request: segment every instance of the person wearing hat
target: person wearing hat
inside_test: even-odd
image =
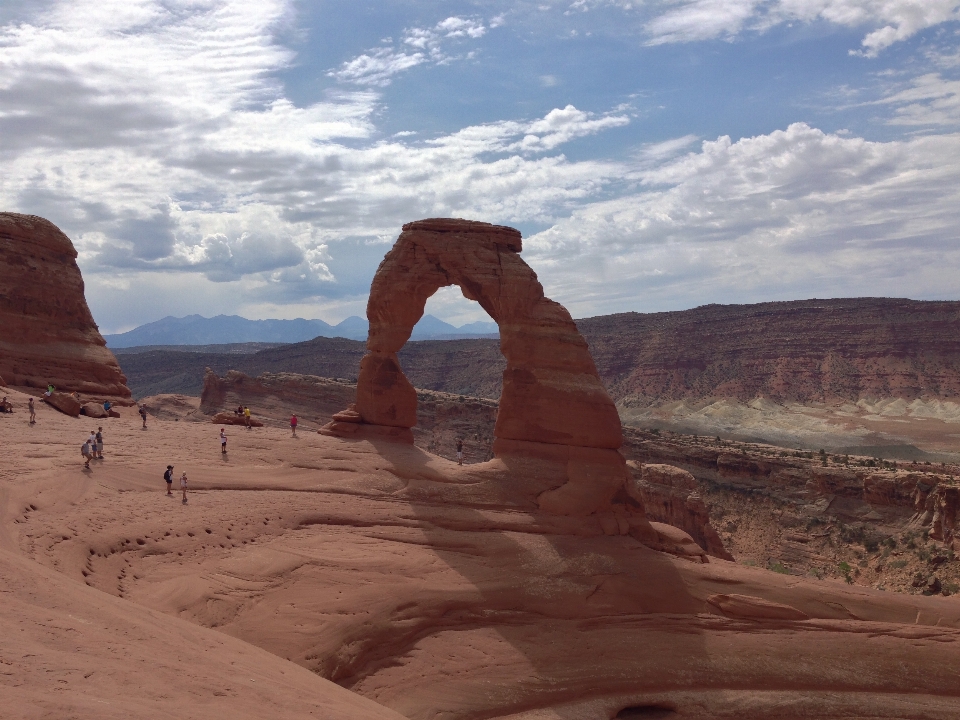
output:
[[[173,465],[168,465],[163,477],[167,485],[167,495],[172,496],[173,470]]]

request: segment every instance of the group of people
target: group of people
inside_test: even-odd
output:
[[[103,459],[103,429],[101,425],[96,432],[91,431],[89,436],[81,447],[81,452],[84,462],[84,468],[90,469],[90,461],[93,459]]]
[[[235,414],[244,418],[245,424],[248,430],[252,429],[251,426],[251,412],[248,406],[240,405],[234,412]]]
[[[173,475],[174,465],[168,465],[163,476],[167,486],[167,495],[172,497]],[[182,472],[180,479],[180,487],[182,494],[182,504],[188,504],[187,495],[188,481],[187,472]]]

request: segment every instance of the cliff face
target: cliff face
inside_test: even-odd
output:
[[[628,313],[578,320],[578,325],[588,341],[602,378],[615,399],[630,397],[662,402],[722,396],[744,401],[761,396],[776,400],[823,402],[871,397],[918,398],[955,398],[960,396],[960,302],[929,302],[881,298],[860,298],[766,303],[751,305],[710,305],[686,311],[648,314]]]
[[[10,385],[43,388],[51,384],[64,391],[76,391],[86,395],[118,399],[129,398],[130,392],[114,356],[106,347],[85,301],[83,280],[76,262],[77,253],[69,239],[53,224],[39,217],[0,212],[0,363],[0,375]]]

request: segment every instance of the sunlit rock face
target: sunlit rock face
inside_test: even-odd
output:
[[[54,225],[41,217],[11,213],[0,213],[0,362],[0,374],[9,385],[43,388],[52,383],[60,391],[76,392],[96,398],[126,399],[131,395],[116,359],[106,347],[85,300],[83,279],[76,261],[77,253],[69,238]]]
[[[381,435],[413,441],[403,432],[417,424],[417,392],[402,371],[397,355],[423,314],[427,299],[443,286],[458,285],[466,298],[477,301],[500,326],[501,350],[507,362],[495,431],[494,454],[499,458],[541,459],[559,473],[560,483],[539,495],[539,508],[558,514],[589,514],[604,506],[623,485],[626,474],[623,458],[617,451],[623,441],[619,416],[598,375],[586,344],[566,308],[546,297],[535,273],[519,256],[522,246],[520,233],[513,228],[457,219],[429,219],[406,224],[393,249],[386,255],[373,280],[367,310],[370,327],[366,355],[360,363],[356,409],[363,423],[378,429]],[[339,429],[355,433],[356,427]]]

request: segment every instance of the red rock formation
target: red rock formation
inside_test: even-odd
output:
[[[73,395],[62,392],[54,392],[49,395],[44,394],[42,401],[63,413],[75,417],[79,417],[82,407],[80,402]]]
[[[106,347],[85,301],[83,281],[76,261],[77,253],[69,239],[53,224],[39,217],[0,212],[0,328],[0,372],[12,386],[46,388],[49,383],[63,391],[76,391],[96,399],[109,398],[116,403],[129,399],[131,394],[114,356]]]
[[[710,305],[684,311],[647,314],[628,313],[578,320],[578,325],[590,344],[599,372],[616,401],[630,397],[641,403],[720,397],[748,400],[760,396],[778,400],[818,401],[855,400],[865,397],[926,398],[955,398],[960,396],[960,303],[883,298],[858,298],[763,303],[750,305]]]
[[[372,284],[367,310],[370,327],[366,355],[361,362],[356,405],[366,427],[412,428],[416,423],[417,393],[401,369],[397,355],[423,313],[427,299],[441,287],[457,284],[467,298],[476,300],[499,325],[503,355],[507,360],[495,432],[494,453],[499,458],[549,456],[563,468],[561,486],[548,489],[539,496],[540,509],[559,514],[589,514],[604,506],[623,485],[626,474],[622,457],[616,452],[622,441],[619,416],[600,380],[586,344],[565,308],[546,298],[534,272],[520,259],[521,239],[518,230],[465,220],[434,219],[409,223],[379,267]],[[355,425],[333,422],[325,431],[334,434],[359,433]]]
[[[685,531],[707,554],[726,560],[734,559],[726,550],[717,532],[712,526],[707,508],[697,491],[698,485],[696,478],[686,470],[665,464],[652,464],[640,465],[632,461],[627,463],[631,470],[632,478],[627,487],[627,492],[642,504],[649,520],[677,527]]]

